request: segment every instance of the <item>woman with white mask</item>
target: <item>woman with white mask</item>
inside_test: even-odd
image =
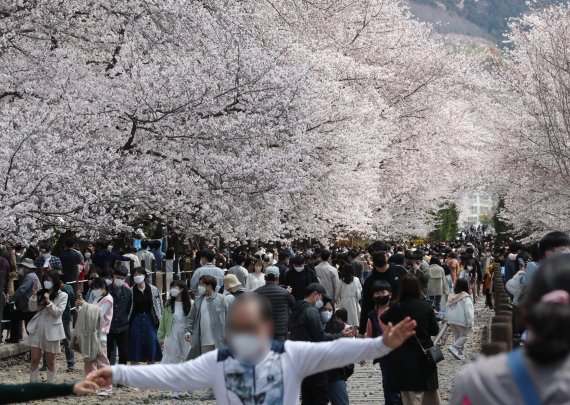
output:
[[[47,364],[47,383],[54,383],[56,378],[56,354],[60,352],[60,341],[66,338],[62,318],[63,313],[67,305],[68,295],[60,289],[61,282],[59,273],[53,270],[46,273],[43,278],[42,288],[38,285],[34,285],[28,306],[30,312],[36,312],[35,316],[31,319],[27,326],[29,337],[28,342],[31,348],[30,382],[39,382],[39,364],[43,350]]]
[[[265,274],[264,274],[266,266],[264,260],[256,259],[253,263],[252,268],[252,272],[249,273],[246,279],[246,291],[253,291],[262,286],[265,285]]]
[[[163,351],[162,364],[175,364],[185,362],[190,348],[190,344],[185,338],[185,327],[192,305],[188,289],[185,283],[179,280],[175,280],[170,283],[170,298],[165,307],[163,313],[158,331],[158,338]],[[179,398],[179,393],[174,391],[170,393],[173,398]]]
[[[162,300],[158,289],[152,285],[148,283],[146,270],[141,267],[137,267],[132,271],[133,281],[133,305],[130,320],[128,354],[128,361],[137,364],[141,362],[154,363],[162,359],[162,354],[157,335],[157,331],[163,310]]]

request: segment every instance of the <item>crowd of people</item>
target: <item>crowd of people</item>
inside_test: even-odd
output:
[[[356,364],[371,360],[380,367],[382,378],[377,383],[384,393],[385,404],[440,404],[438,365],[444,354],[432,340],[446,323],[453,334],[453,343],[446,349],[456,360],[464,360],[464,351],[475,321],[475,302],[484,300],[485,310],[493,310],[493,277],[500,272],[512,297],[516,343],[526,347],[525,354],[543,380],[553,374],[540,368],[563,359],[561,378],[569,378],[570,325],[553,322],[568,320],[570,283],[561,269],[569,266],[570,236],[554,231],[529,249],[516,242],[499,246],[489,237],[472,234],[452,243],[412,245],[377,241],[362,250],[337,247],[305,249],[283,248],[218,250],[211,247],[184,258],[194,270],[188,274],[176,273],[171,263],[177,259],[172,249],[162,253],[160,241],[142,241],[138,252],[128,245],[116,251],[111,241],[79,246],[70,239],[58,255],[47,243],[36,247],[5,244],[0,252],[0,273],[3,284],[4,321],[10,321],[10,328],[5,328],[7,344],[21,341],[24,325],[31,350],[30,383],[38,383],[41,371],[47,372],[47,383],[56,383],[57,371],[56,356],[64,346],[68,370],[74,370],[77,352],[83,361],[87,385],[67,388],[81,394],[93,387],[98,395],[111,395],[113,384],[170,390],[174,399],[184,391],[209,388],[204,399],[216,399],[218,403],[294,403],[299,397],[303,404],[349,404],[347,384]],[[480,360],[459,376],[452,403],[509,403],[504,386],[488,377],[509,367],[486,370],[486,360]],[[160,275],[167,278],[168,291],[152,283],[151,271],[156,268],[169,269]],[[547,395],[562,395],[552,381]]]

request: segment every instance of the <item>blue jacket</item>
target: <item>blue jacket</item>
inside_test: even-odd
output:
[[[113,268],[114,262],[117,261],[130,261],[131,258],[119,255],[111,251],[106,250],[100,250],[95,253],[92,258],[92,263],[97,267],[103,269],[107,267],[109,268]]]

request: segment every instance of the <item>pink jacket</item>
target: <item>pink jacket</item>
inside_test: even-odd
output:
[[[101,329],[102,333],[108,334],[110,330],[111,323],[113,318],[113,298],[109,293],[100,299],[97,304],[101,310],[102,320],[102,324]],[[103,311],[103,305],[105,308]]]

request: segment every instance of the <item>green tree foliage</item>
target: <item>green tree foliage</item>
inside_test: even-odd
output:
[[[443,240],[448,241],[455,240],[456,237],[459,231],[458,218],[459,220],[459,213],[455,204],[447,201],[446,203],[442,204],[437,212],[433,212],[430,214],[434,217],[435,228],[428,236],[429,242],[438,242]]]
[[[492,224],[496,234],[496,240],[498,244],[509,241],[514,239],[513,228],[511,224],[501,218],[501,213],[505,208],[505,202],[504,197],[500,196],[498,204],[495,213],[492,218]]]

